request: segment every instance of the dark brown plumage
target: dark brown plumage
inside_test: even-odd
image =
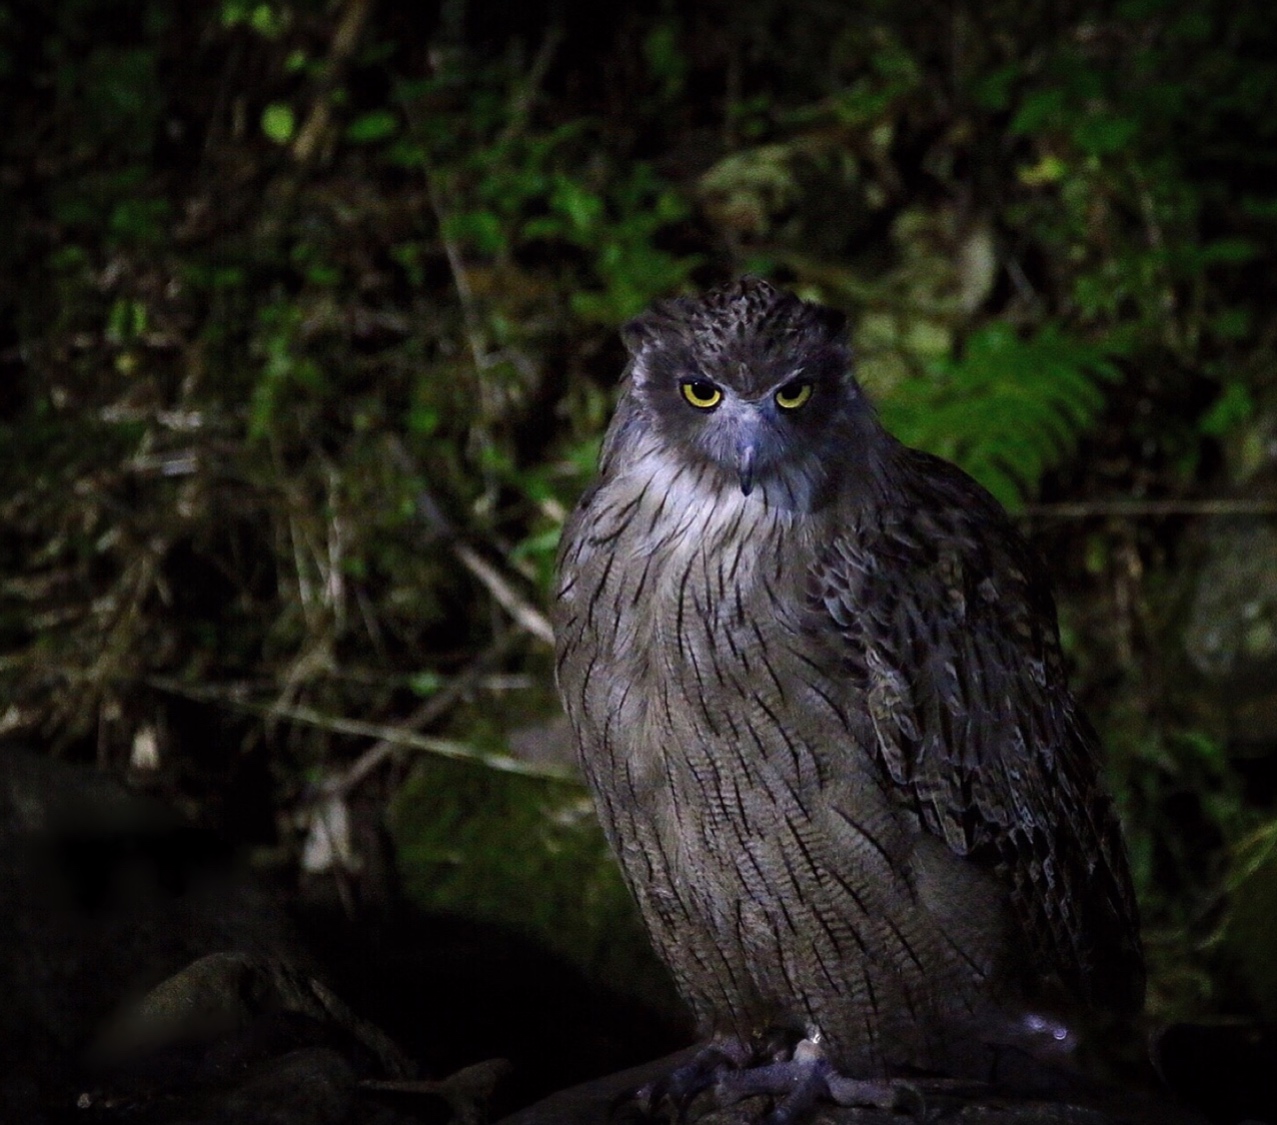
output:
[[[1143,988],[1135,908],[1115,811],[1098,778],[1096,739],[1066,686],[1051,595],[1039,564],[994,498],[952,464],[901,445],[882,429],[852,376],[839,315],[749,279],[703,297],[665,302],[625,329],[632,359],[595,482],[564,529],[555,612],[560,688],[603,823],[656,945],[706,1034],[743,1061],[769,1031],[808,1037],[843,1073],[879,1078],[907,1068],[970,1074],[986,1065],[988,1044],[1036,1046],[1069,1036],[1072,1014],[1088,1006],[1134,1010]]]

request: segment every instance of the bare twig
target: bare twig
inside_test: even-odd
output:
[[[481,374],[489,365],[481,318],[476,303],[461,249],[448,232],[446,205],[437,184],[437,178],[428,165],[423,170],[429,201],[434,214],[441,244],[447,259],[460,306],[468,345],[476,372]]]
[[[1101,500],[1026,505],[1019,514],[1026,517],[1039,517],[1069,519],[1081,519],[1099,516],[1113,516],[1131,518],[1147,518],[1173,516],[1198,516],[1277,515],[1277,499],[1139,500],[1111,499]]]
[[[466,544],[454,541],[452,548],[459,560],[483,585],[519,626],[532,636],[551,646],[555,643],[551,625],[544,615],[520,596],[498,571],[484,560]]]
[[[405,748],[423,751],[450,759],[474,762],[500,771],[557,781],[574,780],[569,773],[534,765],[506,755],[485,753],[458,741],[420,735],[414,731],[337,716],[327,715],[312,708],[298,705],[266,704],[243,698],[239,689],[186,684],[170,677],[147,677],[148,685],[165,692],[205,702],[214,702],[268,718],[284,720],[320,728],[334,733],[373,738]]]
[[[526,125],[557,48],[563,37],[563,29],[557,23],[548,28],[525,78],[511,100],[510,118],[499,137],[499,143],[507,143],[522,132]]]
[[[546,617],[517,592],[500,572],[459,539],[455,529],[428,492],[424,491],[418,497],[417,509],[422,519],[430,528],[431,538],[446,537],[450,547],[458,559],[481,583],[523,630],[544,643],[552,646],[554,642],[552,627]],[[406,472],[416,476],[420,475],[414,460],[400,442],[393,442],[390,447],[396,459]]]
[[[439,719],[459,701],[509,649],[518,634],[507,632],[479,656],[461,673],[409,715],[396,729],[415,732]],[[402,746],[398,741],[382,738],[377,741],[338,777],[331,780],[326,786],[327,791],[344,795],[349,793]]]
[[[330,45],[327,63],[328,73],[292,146],[292,155],[300,163],[306,163],[313,157],[328,126],[331,116],[330,94],[338,79],[340,72],[353,53],[373,5],[373,0],[350,0],[335,31]]]

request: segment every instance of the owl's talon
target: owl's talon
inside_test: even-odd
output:
[[[740,1065],[739,1053],[726,1044],[712,1043],[703,1047],[685,1064],[635,1090],[628,1098],[638,1104],[644,1114],[650,1116],[666,1104],[671,1108],[674,1121],[684,1122],[689,1106],[700,1093],[717,1084],[724,1072]]]
[[[823,1055],[818,1046],[806,1039],[795,1048],[792,1059],[721,1073],[715,1083],[715,1096],[720,1106],[730,1105],[747,1097],[768,1093],[778,1098],[778,1104],[764,1120],[763,1125],[797,1125],[804,1120],[815,1103],[824,1098],[845,1106],[871,1107],[891,1110],[901,1106],[903,1089],[899,1083],[854,1079],[841,1074]]]

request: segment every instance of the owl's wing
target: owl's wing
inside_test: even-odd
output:
[[[1054,966],[1065,988],[1094,1006],[1118,1010],[1138,1008],[1143,996],[1143,976],[1136,909],[1116,813],[1099,777],[1097,738],[1068,691],[1059,645],[1053,600],[1039,565],[996,501],[957,468],[924,454],[904,450],[909,504],[892,517],[865,522],[833,543],[814,572],[810,594],[819,629],[834,628],[834,653],[869,720],[866,736],[897,798],[956,853],[990,865],[1006,885],[1034,966]]]

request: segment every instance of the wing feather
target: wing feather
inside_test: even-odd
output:
[[[1098,741],[1068,690],[1058,636],[1054,604],[1039,564],[1000,506],[972,480],[945,461],[901,448],[908,503],[861,521],[827,550],[815,571],[811,597],[819,631],[835,627],[838,657],[872,729],[871,748],[900,801],[955,853],[990,865],[1005,883],[1035,971],[1056,976],[1066,989],[1094,1006],[1133,1009],[1142,1001],[1143,975],[1136,908],[1116,813],[1100,779]]]

